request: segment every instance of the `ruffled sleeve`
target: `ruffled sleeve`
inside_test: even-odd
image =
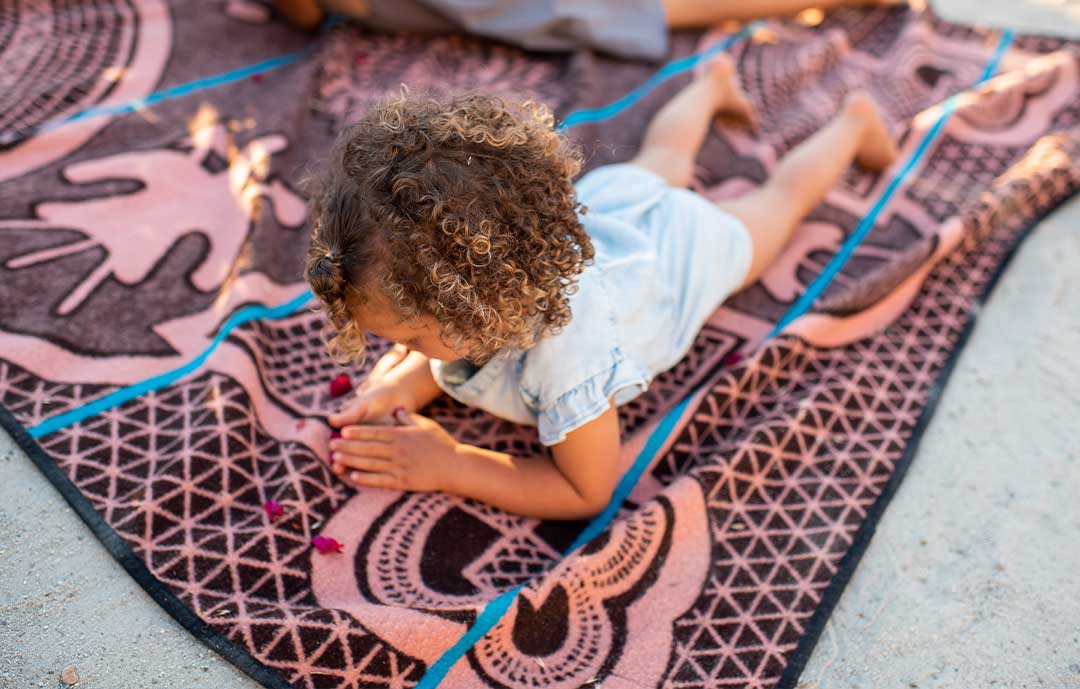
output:
[[[649,371],[637,360],[626,355],[620,344],[613,303],[605,288],[603,270],[597,264],[581,274],[577,293],[572,295],[570,304],[574,317],[559,334],[543,339],[527,351],[522,364],[520,393],[525,402],[535,412],[539,438],[544,445],[555,445],[565,440],[567,434],[600,416],[610,405],[613,397],[617,406],[640,394],[647,386],[651,378]]]
[[[622,358],[616,350],[617,361],[609,367],[591,376],[554,398],[538,400],[537,417],[537,426],[540,442],[548,446],[563,442],[568,434],[602,415],[610,407],[613,397],[617,406],[640,394],[648,385],[649,377],[646,371]]]

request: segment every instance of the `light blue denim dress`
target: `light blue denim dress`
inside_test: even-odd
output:
[[[514,422],[536,426],[543,445],[562,443],[567,434],[604,413],[612,398],[617,406],[626,403],[645,390],[654,376],[670,368],[685,355],[706,318],[744,281],[751,263],[752,245],[743,223],[693,191],[673,188],[653,173],[631,163],[600,167],[583,177],[576,186],[580,202],[589,210],[581,217],[595,248],[595,261],[579,276],[579,290],[570,297],[572,320],[560,333],[543,339],[529,349],[502,352],[478,368],[465,361],[430,362],[436,383],[453,398]]]

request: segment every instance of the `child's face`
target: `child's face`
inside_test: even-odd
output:
[[[465,353],[459,352],[445,344],[440,335],[440,328],[435,318],[425,315],[412,322],[405,322],[393,308],[369,302],[352,310],[353,317],[363,330],[378,337],[406,346],[431,358],[443,361],[450,361],[466,357]]]

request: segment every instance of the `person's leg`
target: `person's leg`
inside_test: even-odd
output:
[[[828,9],[847,6],[870,5],[906,5],[906,0],[743,0],[739,2],[719,2],[715,0],[662,0],[668,27],[673,29],[706,27],[728,20],[748,20],[793,14],[809,8]]]
[[[274,0],[274,6],[292,25],[306,29],[312,29],[316,27],[322,22],[324,15],[322,8],[317,0]]]
[[[663,107],[654,117],[648,126],[638,153],[630,162],[653,171],[674,187],[686,187],[692,180],[695,159],[714,118],[718,113],[729,113],[754,121],[752,105],[738,84],[735,66],[729,55],[721,54],[711,59],[702,73]]]
[[[776,258],[804,217],[817,206],[854,160],[869,169],[882,169],[892,163],[897,154],[896,144],[885,124],[876,103],[862,91],[849,95],[837,116],[823,128],[801,143],[782,159],[764,185],[746,195],[716,203],[721,209],[739,218],[750,232],[753,248],[752,266],[742,287],[752,284]]]

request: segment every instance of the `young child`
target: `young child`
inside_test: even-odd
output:
[[[407,95],[375,107],[344,132],[312,189],[313,235],[305,274],[338,332],[330,348],[345,356],[363,352],[365,332],[398,344],[378,362],[350,405],[329,420],[343,435],[330,443],[333,472],[353,485],[417,491],[440,491],[476,499],[515,513],[549,519],[583,519],[604,509],[616,482],[620,441],[617,410],[685,354],[706,318],[730,294],[754,282],[778,254],[802,218],[817,205],[853,160],[875,170],[891,164],[897,149],[874,102],[861,92],[849,95],[836,118],[789,153],[763,186],[737,199],[714,203],[688,190],[695,157],[717,112],[752,116],[729,56],[721,55],[654,117],[635,159],[596,169],[573,185],[581,163],[578,152],[553,128],[553,118],[543,107],[514,105],[477,94],[441,101]],[[505,419],[537,426],[541,442],[551,447],[552,457],[519,457],[459,443],[435,422],[414,413],[443,393]]]
[[[716,0],[575,0],[571,2],[540,2],[536,0],[274,0],[275,7],[293,24],[305,28],[313,28],[322,22],[326,12],[332,12],[377,30],[434,34],[467,33],[494,39],[528,49],[542,51],[570,50],[580,47],[591,48],[625,58],[661,60],[668,51],[668,29],[709,27],[726,20],[744,20],[791,14],[812,7],[824,9],[861,5],[894,5],[906,0],[743,0],[739,2],[724,2]]]

